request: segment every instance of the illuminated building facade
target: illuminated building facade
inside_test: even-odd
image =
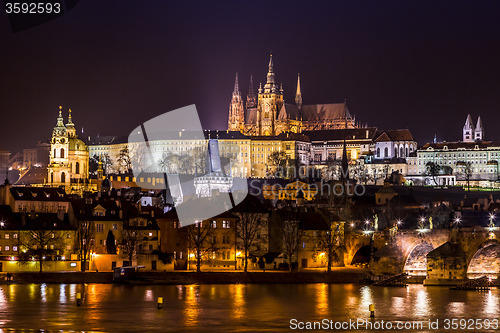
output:
[[[320,130],[358,127],[354,116],[351,116],[346,103],[303,105],[300,81],[300,76],[298,76],[295,98],[295,104],[288,104],[284,102],[283,87],[276,82],[273,59],[271,54],[265,86],[259,85],[257,99],[253,91],[253,80],[251,79],[246,103],[244,103],[239,88],[238,78],[237,74],[229,108],[228,131],[240,131],[246,135],[255,136],[275,136],[285,132],[300,133],[305,130]]]
[[[85,189],[90,189],[89,180],[89,152],[86,144],[77,137],[75,127],[72,121],[71,108],[69,111],[68,122],[64,125],[62,114],[62,107],[59,107],[59,115],[55,126],[52,133],[50,153],[50,161],[48,167],[48,178],[47,183],[52,186],[64,186],[67,193],[81,193]]]

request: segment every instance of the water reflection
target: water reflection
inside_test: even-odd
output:
[[[245,297],[246,285],[241,284],[237,284],[235,285],[231,285],[230,288],[230,296],[233,300],[233,304],[232,317],[236,319],[239,319],[243,317],[246,311],[245,302]]]
[[[198,321],[199,309],[198,305],[199,299],[199,286],[195,285],[189,285],[184,288],[185,293],[184,308],[183,312],[184,316],[184,324],[187,326],[195,326]]]
[[[328,291],[328,285],[326,284],[317,284],[315,285],[316,289],[316,303],[317,301],[316,310],[319,317],[324,318],[326,317],[329,311],[329,307],[328,300],[329,296]]]
[[[40,285],[40,293],[42,302],[45,303],[46,301],[46,289],[47,285],[44,283]]]
[[[493,294],[491,290],[486,294],[485,295],[485,302],[484,313],[491,315],[497,315],[499,311],[499,301],[498,296],[497,294]]]
[[[422,288],[417,291],[416,298],[415,302],[414,315],[420,317],[425,316],[429,314],[429,302],[427,290],[426,288]]]
[[[360,289],[361,300],[361,304],[360,305],[362,309],[368,309],[369,305],[374,303],[373,300],[372,294],[372,290],[369,286],[365,286]]]
[[[457,317],[462,316],[464,311],[465,305],[463,302],[450,302],[448,305],[448,313],[453,317]]]
[[[356,285],[329,284],[282,284],[151,286],[120,286],[108,284],[71,285],[65,284],[23,284],[17,285],[0,285],[0,326],[6,331],[14,330],[133,332],[209,332],[246,331],[289,332],[289,322],[292,317],[301,320],[316,320],[320,318],[328,318],[337,321],[354,318],[368,318],[368,304],[376,304],[377,319],[407,321],[428,318],[498,318],[500,290],[493,289],[487,293],[452,291],[447,287],[425,287],[421,285],[412,285],[408,288],[360,287]],[[165,298],[163,310],[156,310],[156,299],[159,295]],[[76,306],[76,291],[85,294],[81,308]]]
[[[153,301],[154,297],[153,298],[153,293],[151,289],[147,289],[145,292],[145,296],[144,297],[145,301]]]
[[[392,297],[391,307],[391,311],[396,312],[401,311],[404,309],[405,305],[405,298],[401,297]]]

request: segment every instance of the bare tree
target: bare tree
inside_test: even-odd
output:
[[[21,250],[25,257],[24,259],[33,258],[39,261],[39,272],[42,273],[44,264],[47,259],[47,257],[57,255],[64,250],[64,246],[65,244],[63,234],[60,230],[52,230],[49,228],[35,228],[32,227],[28,230],[26,230],[21,233],[19,242]]]
[[[301,244],[304,238],[304,234],[300,227],[300,223],[299,216],[297,209],[293,207],[285,207],[278,212],[281,221],[279,221],[278,226],[282,234],[283,238],[283,253],[288,260],[289,271],[292,271],[293,256],[296,256],[298,259],[298,253]]]
[[[425,170],[425,175],[431,176],[436,186],[437,184],[438,186],[437,179],[437,178],[441,170],[441,166],[440,165],[433,162],[427,162]]]
[[[132,226],[128,225],[124,226],[121,232],[121,246],[123,253],[126,257],[132,266],[133,259],[137,259],[139,256],[139,249],[143,242],[143,232],[140,230],[135,230]]]
[[[271,173],[277,178],[283,178],[288,177],[289,171],[290,166],[291,168],[292,162],[288,155],[283,151],[273,151],[269,156],[268,160],[271,167]]]
[[[249,196],[231,211],[239,218],[236,225],[236,241],[242,250],[244,257],[244,271],[247,272],[248,268],[248,260],[249,252],[262,228],[265,226],[267,221],[265,217],[268,213],[268,212],[258,200],[255,196]]]
[[[473,173],[473,169],[472,164],[471,162],[458,161],[460,162],[457,162],[457,166],[460,166],[462,171],[461,174],[464,180],[466,180],[467,184],[467,189],[469,192],[470,188],[470,181],[472,177]]]
[[[131,171],[132,167],[131,159],[130,157],[129,150],[126,146],[125,148],[121,149],[119,155],[117,159],[118,167],[118,172],[122,173],[126,173]]]
[[[194,256],[196,259],[196,268],[197,272],[201,272],[201,266],[203,258],[207,258],[215,251],[213,238],[212,237],[213,235],[212,222],[208,220],[195,223],[181,228],[181,237],[187,246],[188,248],[188,261],[190,256],[189,250],[194,250]]]
[[[327,272],[331,272],[331,267],[333,262],[340,261],[340,249],[344,246],[343,242],[344,230],[344,222],[325,221],[324,230],[316,230],[313,239],[314,244],[316,245],[314,251],[316,255],[320,253],[325,253],[327,261]]]
[[[94,246],[95,229],[95,225],[93,219],[89,213],[85,219],[78,221],[77,234],[78,243],[80,258],[82,262],[81,270],[84,271],[87,269],[87,264],[90,260],[91,252]]]

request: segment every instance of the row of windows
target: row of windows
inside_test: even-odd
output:
[[[4,246],[3,252],[4,251],[11,251],[10,247],[11,246],[8,245]],[[12,251],[17,252],[18,248],[18,246],[12,246]],[[0,246],[0,253],[2,250],[2,246]]]
[[[10,235],[11,234],[8,233],[4,234],[4,239],[10,239]],[[12,234],[12,238],[15,239],[19,238],[18,237],[18,235],[19,234],[16,233]],[[1,235],[0,233],[0,237],[1,239]]]

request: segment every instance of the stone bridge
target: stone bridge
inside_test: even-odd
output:
[[[462,279],[466,277],[472,278],[485,275],[498,277],[500,270],[500,228],[486,228],[478,226],[474,228],[419,230],[385,230],[367,234],[358,233],[353,231],[345,235],[345,249],[344,264],[352,264],[364,259],[368,262],[371,258],[370,267],[373,273],[377,275],[396,274],[405,272],[410,275],[446,279]],[[373,238],[373,254],[369,255],[371,247],[371,239]]]

